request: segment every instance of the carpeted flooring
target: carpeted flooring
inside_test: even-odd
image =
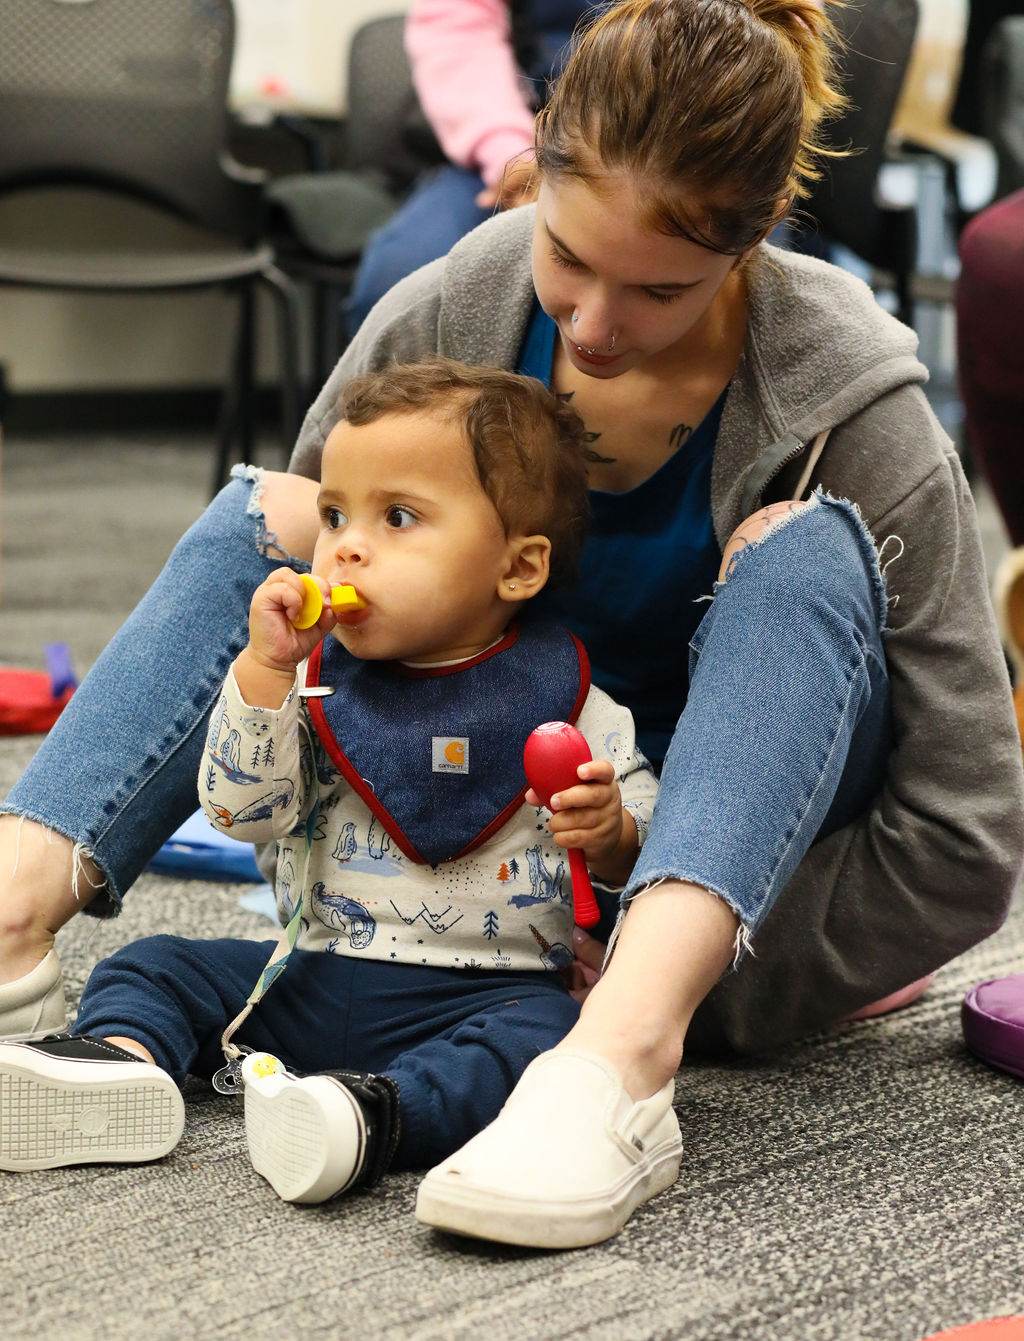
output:
[[[620,1238],[568,1255],[489,1247],[435,1235],[414,1220],[415,1175],[391,1176],[379,1189],[319,1208],[283,1205],[248,1165],[238,1102],[190,1083],[186,1136],[166,1161],[146,1167],[92,1167],[0,1176],[0,1334],[9,1339],[305,1337],[444,1338],[605,1338],[629,1341],[911,1341],[968,1321],[1024,1311],[1020,1242],[1024,1211],[1024,1084],[971,1059],[962,1043],[958,1007],[966,989],[983,978],[1024,970],[1024,902],[1019,901],[1003,930],[942,972],[927,998],[901,1013],[805,1041],[768,1060],[684,1064],[676,1091],[686,1150],[678,1184],[636,1214]],[[200,450],[155,441],[143,448],[85,440],[62,444],[6,445],[3,603],[0,607],[0,663],[38,665],[43,641],[66,638],[84,669],[202,503],[209,462]],[[76,918],[58,939],[73,997],[96,960],[130,939],[152,933],[265,935],[266,922],[238,906],[240,887],[144,875],[116,922]],[[39,743],[27,737],[0,739],[0,793],[6,792]]]

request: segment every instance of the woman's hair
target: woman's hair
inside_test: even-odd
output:
[[[780,201],[787,205],[807,192],[807,182],[817,177],[816,159],[827,152],[820,139],[822,122],[846,105],[837,85],[831,48],[838,41],[824,7],[834,0],[622,0],[583,28],[578,46],[536,123],[537,162],[542,176],[573,175],[600,190],[601,178],[612,171],[625,171],[635,179],[642,218],[658,231],[684,237],[723,254],[742,253],[767,233],[780,216]]]
[[[535,379],[488,367],[472,367],[447,358],[435,357],[413,364],[392,366],[352,378],[342,390],[341,417],[355,426],[367,425],[385,415],[422,412],[462,428],[471,450],[480,484],[495,506],[507,536],[543,534],[551,541],[550,586],[569,585],[576,579],[578,559],[588,531],[587,436],[580,416]]]

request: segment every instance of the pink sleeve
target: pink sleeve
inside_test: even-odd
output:
[[[448,158],[461,166],[477,168],[488,187],[499,182],[506,160],[533,146],[534,112],[528,105],[512,49],[509,10],[506,0],[413,0],[407,21],[405,42],[420,103]]]

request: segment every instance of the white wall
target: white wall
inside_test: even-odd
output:
[[[232,303],[218,292],[189,295],[115,297],[59,294],[4,288],[0,290],[0,359],[14,392],[26,392],[218,385],[226,370],[234,327]],[[238,0],[240,36],[248,23],[259,42],[273,36],[275,25],[295,19],[294,40],[279,43],[291,58],[305,53],[307,67],[301,92],[310,92],[318,110],[343,106],[344,68],[349,36],[367,18],[405,11],[409,0]],[[56,246],[69,224],[66,210],[57,198],[49,207],[29,215],[21,205],[0,204],[0,240],[26,230],[40,246],[51,240]],[[275,368],[273,323],[263,320],[260,363],[265,375]],[[84,225],[77,219],[73,227],[103,230],[111,221],[110,208],[99,201],[89,209]],[[159,229],[150,235],[151,244],[159,245]]]
[[[352,34],[367,19],[407,11],[409,0],[235,0],[237,29],[236,57],[233,86],[238,97],[250,96],[266,85],[265,79],[280,80],[289,96],[295,101],[325,114],[344,110],[345,56]]]

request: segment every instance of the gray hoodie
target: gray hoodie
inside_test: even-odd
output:
[[[742,519],[762,503],[793,496],[807,444],[823,429],[832,430],[812,480],[834,495],[854,500],[878,545],[894,535],[904,550],[886,569],[890,607],[886,647],[892,694],[894,744],[885,785],[870,808],[855,822],[813,845],[754,938],[754,951],[712,991],[695,1021],[687,1043],[756,1051],[824,1026],[940,966],[994,931],[1004,919],[1024,856],[1024,773],[1003,657],[991,610],[972,499],[954,449],[927,405],[915,334],[880,309],[866,284],[819,261],[761,246],[749,266],[749,329],[742,359],[728,389],[712,468],[712,506],[715,531],[722,546]],[[470,363],[514,368],[534,297],[530,267],[532,207],[496,216],[462,240],[449,255],[404,280],[378,304],[340,361],[303,423],[290,469],[317,478],[323,441],[337,420],[339,391],[351,375],[438,352]]]

